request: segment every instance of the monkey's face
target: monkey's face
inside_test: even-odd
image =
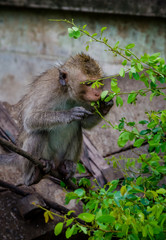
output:
[[[74,69],[74,71],[70,71],[68,75],[68,80],[67,84],[70,97],[74,99],[76,101],[85,102],[88,104],[92,103],[90,102],[95,102],[99,100],[101,97],[102,90],[102,86],[99,86],[99,88],[95,87],[96,88],[92,88],[92,83],[96,80],[101,78],[100,74],[99,76],[92,77],[91,75],[86,75],[83,73],[78,69]]]
[[[79,98],[82,100],[90,103],[94,101],[94,102],[98,101],[101,97],[101,94],[103,90],[102,91],[102,86],[97,87],[93,88],[92,87],[92,83],[94,82],[87,82],[87,83],[85,82],[84,84],[80,84],[79,89]],[[98,80],[96,79],[92,78],[90,79],[93,80]]]

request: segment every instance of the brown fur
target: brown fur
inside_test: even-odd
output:
[[[50,69],[34,80],[31,84],[27,93],[18,104],[20,109],[20,122],[22,126],[22,132],[19,137],[20,144],[22,145],[22,148],[38,158],[46,159],[58,171],[65,177],[69,177],[75,170],[70,168],[79,158],[81,152],[82,140],[82,128],[90,129],[100,121],[99,115],[92,112],[91,102],[99,100],[102,91],[101,87],[95,89],[80,83],[92,79],[97,79],[102,77],[102,73],[99,65],[89,56],[82,53],[71,58],[63,65],[59,68],[55,67]],[[21,159],[21,165],[23,166],[24,178],[25,184],[29,185],[39,180],[38,169],[26,159]],[[111,106],[106,107],[103,102],[102,106],[101,113],[107,113]]]

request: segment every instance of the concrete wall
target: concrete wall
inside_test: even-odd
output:
[[[48,18],[65,19],[74,19],[78,25],[88,24],[88,31],[92,33],[99,32],[103,26],[107,26],[109,30],[105,33],[110,39],[110,44],[113,45],[119,40],[122,46],[132,43],[136,43],[135,53],[139,56],[147,52],[151,54],[155,52],[161,52],[162,56],[165,57],[166,51],[165,47],[166,43],[165,33],[166,25],[163,18],[139,17],[123,15],[100,14],[50,10],[45,10],[17,8],[1,7],[0,8],[0,96],[0,101],[7,101],[11,103],[16,103],[25,92],[26,86],[33,78],[52,66],[64,61],[70,56],[85,50],[87,38],[83,37],[77,40],[69,39],[67,31],[67,25],[63,23],[49,22]],[[88,53],[100,63],[106,75],[114,74],[118,72],[121,67],[122,58],[118,57],[114,57],[111,53],[105,51],[105,46],[93,42]],[[134,117],[136,121],[144,113],[144,109],[150,110],[152,106],[146,99],[142,104],[137,106],[137,111],[135,105],[132,110],[131,105],[126,108],[118,108],[114,107],[113,112],[113,122],[117,123],[120,118],[125,114],[130,118]],[[113,140],[114,144],[105,139],[105,135],[110,135],[110,131],[102,134],[100,140],[102,144],[104,140],[106,144],[105,151],[101,145],[99,149],[102,154],[106,154],[110,153],[110,145],[114,152],[118,149],[116,142],[116,138],[113,134]],[[120,83],[124,89],[133,90],[133,88],[140,87],[138,82],[124,81]],[[163,101],[158,101],[160,107],[164,106]],[[94,130],[92,136],[96,137],[97,131]],[[158,107],[157,103],[153,104]]]

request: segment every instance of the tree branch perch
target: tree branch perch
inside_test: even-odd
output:
[[[30,161],[36,166],[38,166],[40,170],[44,171],[44,167],[43,165],[38,158],[33,157],[27,152],[21,149],[15,145],[4,139],[0,137],[0,145],[4,146],[8,148],[12,151],[24,157]],[[73,189],[77,189],[77,187],[70,179],[68,180],[63,179],[61,176],[58,175],[56,171],[52,170],[50,170],[49,174],[54,177],[57,178],[57,177],[59,178],[60,177],[63,182],[65,182],[66,185]]]

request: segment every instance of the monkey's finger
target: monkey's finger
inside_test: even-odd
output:
[[[75,107],[74,110],[74,112],[85,113],[83,114],[91,115],[92,113],[84,108],[85,107]]]
[[[84,116],[83,115],[79,116],[78,115],[74,115],[73,118],[73,120],[82,120]]]
[[[84,113],[88,115],[92,115],[93,113],[87,110],[85,110]]]
[[[87,115],[91,115],[93,114],[89,111],[85,109],[81,109],[77,111],[77,113],[85,115],[86,114]]]

